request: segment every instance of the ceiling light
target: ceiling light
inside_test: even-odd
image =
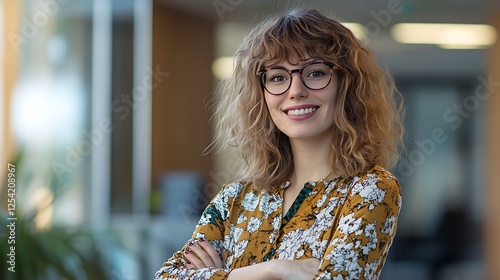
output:
[[[212,71],[215,77],[220,80],[226,79],[230,77],[232,75],[234,66],[233,65],[233,57],[229,56],[230,57],[220,57],[215,60],[212,64]]]
[[[358,23],[350,22],[342,22],[342,26],[343,25],[347,28],[352,31],[355,36],[359,39],[363,41],[367,38],[365,31],[365,29],[363,25]]]
[[[461,48],[465,49],[476,48],[482,48],[490,46],[494,44],[497,38],[497,33],[495,28],[489,25],[477,24],[434,24],[412,23],[401,23],[394,25],[391,29],[391,33],[394,39],[398,42],[406,44],[432,44],[447,48]]]

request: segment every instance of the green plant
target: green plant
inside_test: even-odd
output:
[[[71,280],[90,279],[113,279],[111,260],[107,251],[114,248],[121,247],[117,242],[108,242],[117,240],[108,234],[100,235],[82,228],[54,226],[41,230],[36,228],[35,219],[38,213],[45,208],[40,208],[36,211],[25,213],[19,216],[20,211],[6,212],[9,206],[0,208],[0,279],[9,280],[20,279],[48,280],[67,279]],[[65,183],[52,177],[52,183],[51,190],[54,195],[53,201],[45,205],[46,208],[55,203],[67,189]],[[18,169],[22,166],[23,155],[19,153],[12,165]],[[3,188],[2,203],[7,202],[8,195],[7,188]],[[18,209],[23,202],[17,199],[15,203]],[[19,185],[15,191],[19,191]]]
[[[110,279],[108,267],[104,252],[101,251],[98,239],[91,234],[87,232],[65,228],[54,227],[41,231],[34,230],[33,220],[25,217],[17,220],[15,224],[15,244],[2,243],[0,269],[2,273],[2,279],[96,279]],[[11,222],[2,217],[1,231],[2,239],[6,241],[11,232],[7,225]],[[8,254],[14,255],[15,261],[10,263],[11,258]],[[15,268],[11,269],[15,263]]]

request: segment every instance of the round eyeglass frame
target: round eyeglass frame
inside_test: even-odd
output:
[[[290,69],[280,66],[274,66],[265,68],[261,70],[256,73],[260,80],[262,86],[265,91],[272,95],[282,95],[290,89],[293,79],[293,73],[299,73],[302,84],[307,88],[313,90],[321,90],[327,87],[331,82],[333,73],[333,69],[336,66],[330,62],[316,61],[306,64],[302,68]],[[312,88],[307,85],[304,80],[302,74],[303,70],[308,67],[315,64],[324,64],[330,67],[330,74],[328,83],[324,86],[320,88]],[[288,86],[283,92],[279,93],[273,93],[268,90],[265,83],[264,78],[267,71],[273,69],[281,69],[287,71],[290,76],[290,81]]]

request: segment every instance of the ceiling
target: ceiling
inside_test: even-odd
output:
[[[314,8],[341,21],[359,23],[366,27],[377,25],[381,31],[371,33],[368,45],[376,54],[380,61],[387,65],[394,74],[455,76],[476,75],[485,71],[488,53],[487,49],[465,50],[446,50],[430,45],[403,45],[394,41],[389,32],[391,25],[402,22],[445,23],[488,23],[492,18],[491,10],[500,14],[500,0],[480,0],[476,1],[464,0],[362,0],[358,1],[324,0],[303,1],[291,0],[287,1],[251,0],[156,0],[160,3],[181,11],[208,19],[219,26],[219,30],[223,30],[219,37],[222,41],[218,55],[231,55],[235,47],[227,47],[241,42],[242,37],[241,33],[246,34],[253,25],[268,16],[297,7],[303,7]],[[237,30],[239,26],[240,33],[230,34],[230,30]]]
[[[484,23],[488,22],[488,12],[495,8],[500,9],[500,1],[496,0],[419,0],[356,0],[352,1],[338,0],[315,0],[309,1],[287,0],[278,0],[274,1],[266,0],[157,0],[162,3],[179,8],[187,12],[197,14],[216,21],[226,21],[249,22],[259,21],[263,16],[295,7],[308,7],[317,9],[330,15],[335,15],[348,21],[367,22],[373,19],[372,11],[377,12],[381,10],[387,10],[389,6],[402,7],[402,11],[393,17],[394,23],[403,21],[408,22],[439,22]],[[220,10],[227,6],[227,11],[223,13],[222,20],[217,12],[216,5]]]

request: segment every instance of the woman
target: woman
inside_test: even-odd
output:
[[[215,142],[224,146],[236,146],[241,157],[239,181],[224,186],[207,207],[188,243],[170,258],[156,274],[157,279],[377,279],[380,273],[396,231],[396,225],[401,203],[401,190],[396,178],[384,169],[397,154],[402,135],[400,99],[390,75],[376,66],[369,51],[344,26],[314,10],[299,11],[262,23],[247,37],[241,49],[237,52],[234,75],[219,89],[221,101],[217,109],[220,119]]]

